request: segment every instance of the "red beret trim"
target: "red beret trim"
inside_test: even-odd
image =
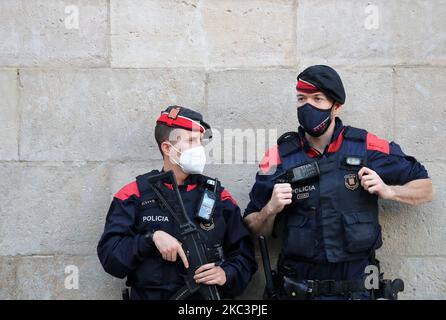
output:
[[[205,130],[204,126],[203,126],[198,122],[186,117],[178,115],[175,119],[169,118],[168,114],[167,112],[163,112],[160,116],[157,121],[157,123],[161,123],[171,127],[177,127],[186,129],[191,131],[195,131],[199,130],[200,132],[204,132]]]
[[[296,90],[299,91],[306,93],[313,93],[321,91],[317,88],[317,87],[310,83],[299,79],[296,86]]]

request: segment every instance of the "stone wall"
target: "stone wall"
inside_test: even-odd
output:
[[[345,0],[333,1],[311,0],[107,0],[0,0],[0,6],[0,226],[0,299],[119,299],[124,282],[105,274],[96,256],[96,247],[113,194],[137,175],[161,166],[161,159],[153,137],[154,122],[161,109],[171,104],[182,104],[201,111],[214,128],[222,129],[276,129],[278,134],[296,129],[295,100],[295,77],[303,68],[312,64],[329,64],[338,70],[346,86],[347,98],[342,117],[345,123],[365,128],[381,137],[401,144],[404,151],[422,161],[429,171],[437,191],[435,202],[415,207],[381,201],[384,245],[379,254],[387,275],[402,277],[406,283],[405,299],[446,299],[446,202],[444,173],[446,168],[446,109],[443,105],[446,97],[446,0],[380,1]],[[216,163],[208,166],[206,173],[219,176],[244,210],[257,167],[257,163],[229,165]],[[65,268],[71,264],[79,268],[79,289],[65,289]],[[243,297],[259,299],[263,286],[263,274],[261,268]],[[272,257],[277,257],[277,245],[272,242]]]

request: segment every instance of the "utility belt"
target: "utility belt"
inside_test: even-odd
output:
[[[398,300],[398,293],[404,291],[404,284],[403,280],[399,279],[390,280],[383,277],[383,273],[379,273],[379,284],[378,289],[367,289],[365,286],[365,280],[361,279],[357,280],[307,280],[297,279],[294,271],[285,269],[281,271],[278,281],[282,298],[287,299],[310,299],[322,296],[344,296],[347,298],[356,294],[369,293],[372,300],[382,299],[389,300]],[[379,262],[376,260],[377,266],[379,266]]]
[[[264,236],[259,236],[259,245],[262,258],[265,275],[265,289],[263,299],[267,300],[284,299],[309,299],[321,296],[343,296],[346,298],[363,298],[375,300],[378,299],[398,300],[398,293],[404,291],[404,282],[400,279],[391,280],[385,279],[380,269],[380,262],[376,259],[374,251],[370,253],[370,260],[371,264],[376,266],[378,274],[378,288],[366,289],[365,279],[349,280],[305,280],[299,279],[295,269],[284,265],[281,255],[279,256],[278,267],[278,272],[272,270],[269,257],[267,242]]]
[[[321,296],[349,296],[353,293],[358,293],[366,291],[363,280],[299,280],[284,275],[283,280],[282,289],[286,297],[297,299],[309,299]]]

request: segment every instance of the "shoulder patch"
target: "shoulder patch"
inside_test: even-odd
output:
[[[223,201],[230,200],[235,206],[239,206],[238,205],[234,199],[232,197],[229,192],[225,189],[224,189],[221,194],[221,200]]]
[[[388,155],[390,152],[390,148],[388,140],[382,139],[373,134],[369,133],[367,133],[367,140],[366,138],[367,144],[367,150],[371,150],[378,151],[384,153]]]
[[[278,145],[275,145],[270,148],[267,151],[260,162],[259,165],[260,170],[265,174],[270,171],[271,168],[278,166],[281,162],[278,149]]]
[[[115,197],[123,201],[127,199],[132,195],[137,195],[135,196],[140,197],[140,195],[136,181],[134,181],[130,183],[121,188],[114,196]]]

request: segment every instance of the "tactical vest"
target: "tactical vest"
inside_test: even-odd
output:
[[[139,204],[135,215],[134,230],[135,234],[145,234],[150,231],[153,232],[159,230],[164,231],[181,241],[180,231],[176,221],[171,215],[162,205],[155,194],[148,185],[147,178],[153,175],[159,174],[159,170],[155,170],[137,177],[136,179],[140,193]],[[141,262],[138,268],[128,275],[127,280],[127,285],[132,287],[156,289],[173,290],[184,285],[183,277],[186,273],[182,260],[178,257],[176,262],[171,262],[163,260],[161,255],[155,247],[153,252]],[[226,223],[223,216],[221,198],[221,187],[219,186],[217,193],[218,195],[213,215],[213,221],[209,224],[205,224],[198,221],[194,216],[198,208],[201,197],[204,191],[204,183],[208,177],[200,175],[199,181],[196,188],[187,192],[189,197],[182,197],[185,207],[188,212],[189,216],[195,223],[208,248],[208,262],[216,262],[218,259],[217,255],[221,253],[226,227]],[[169,200],[169,192],[174,192],[166,187],[164,194]],[[176,211],[178,204],[170,203]]]
[[[366,141],[367,131],[347,126],[343,132],[343,141],[339,150],[328,157],[324,155],[319,159],[309,157],[300,145],[297,133],[284,134],[278,141],[278,148],[281,161],[284,171],[297,166],[317,161],[320,172],[319,177],[299,185],[292,185],[293,191],[293,203],[285,208],[282,214],[284,219],[284,233],[281,256],[282,262],[290,261],[327,262],[335,263],[355,260],[369,256],[382,245],[381,229],[378,218],[378,197],[369,193],[363,189],[357,174],[362,166],[367,166],[367,150]]]

